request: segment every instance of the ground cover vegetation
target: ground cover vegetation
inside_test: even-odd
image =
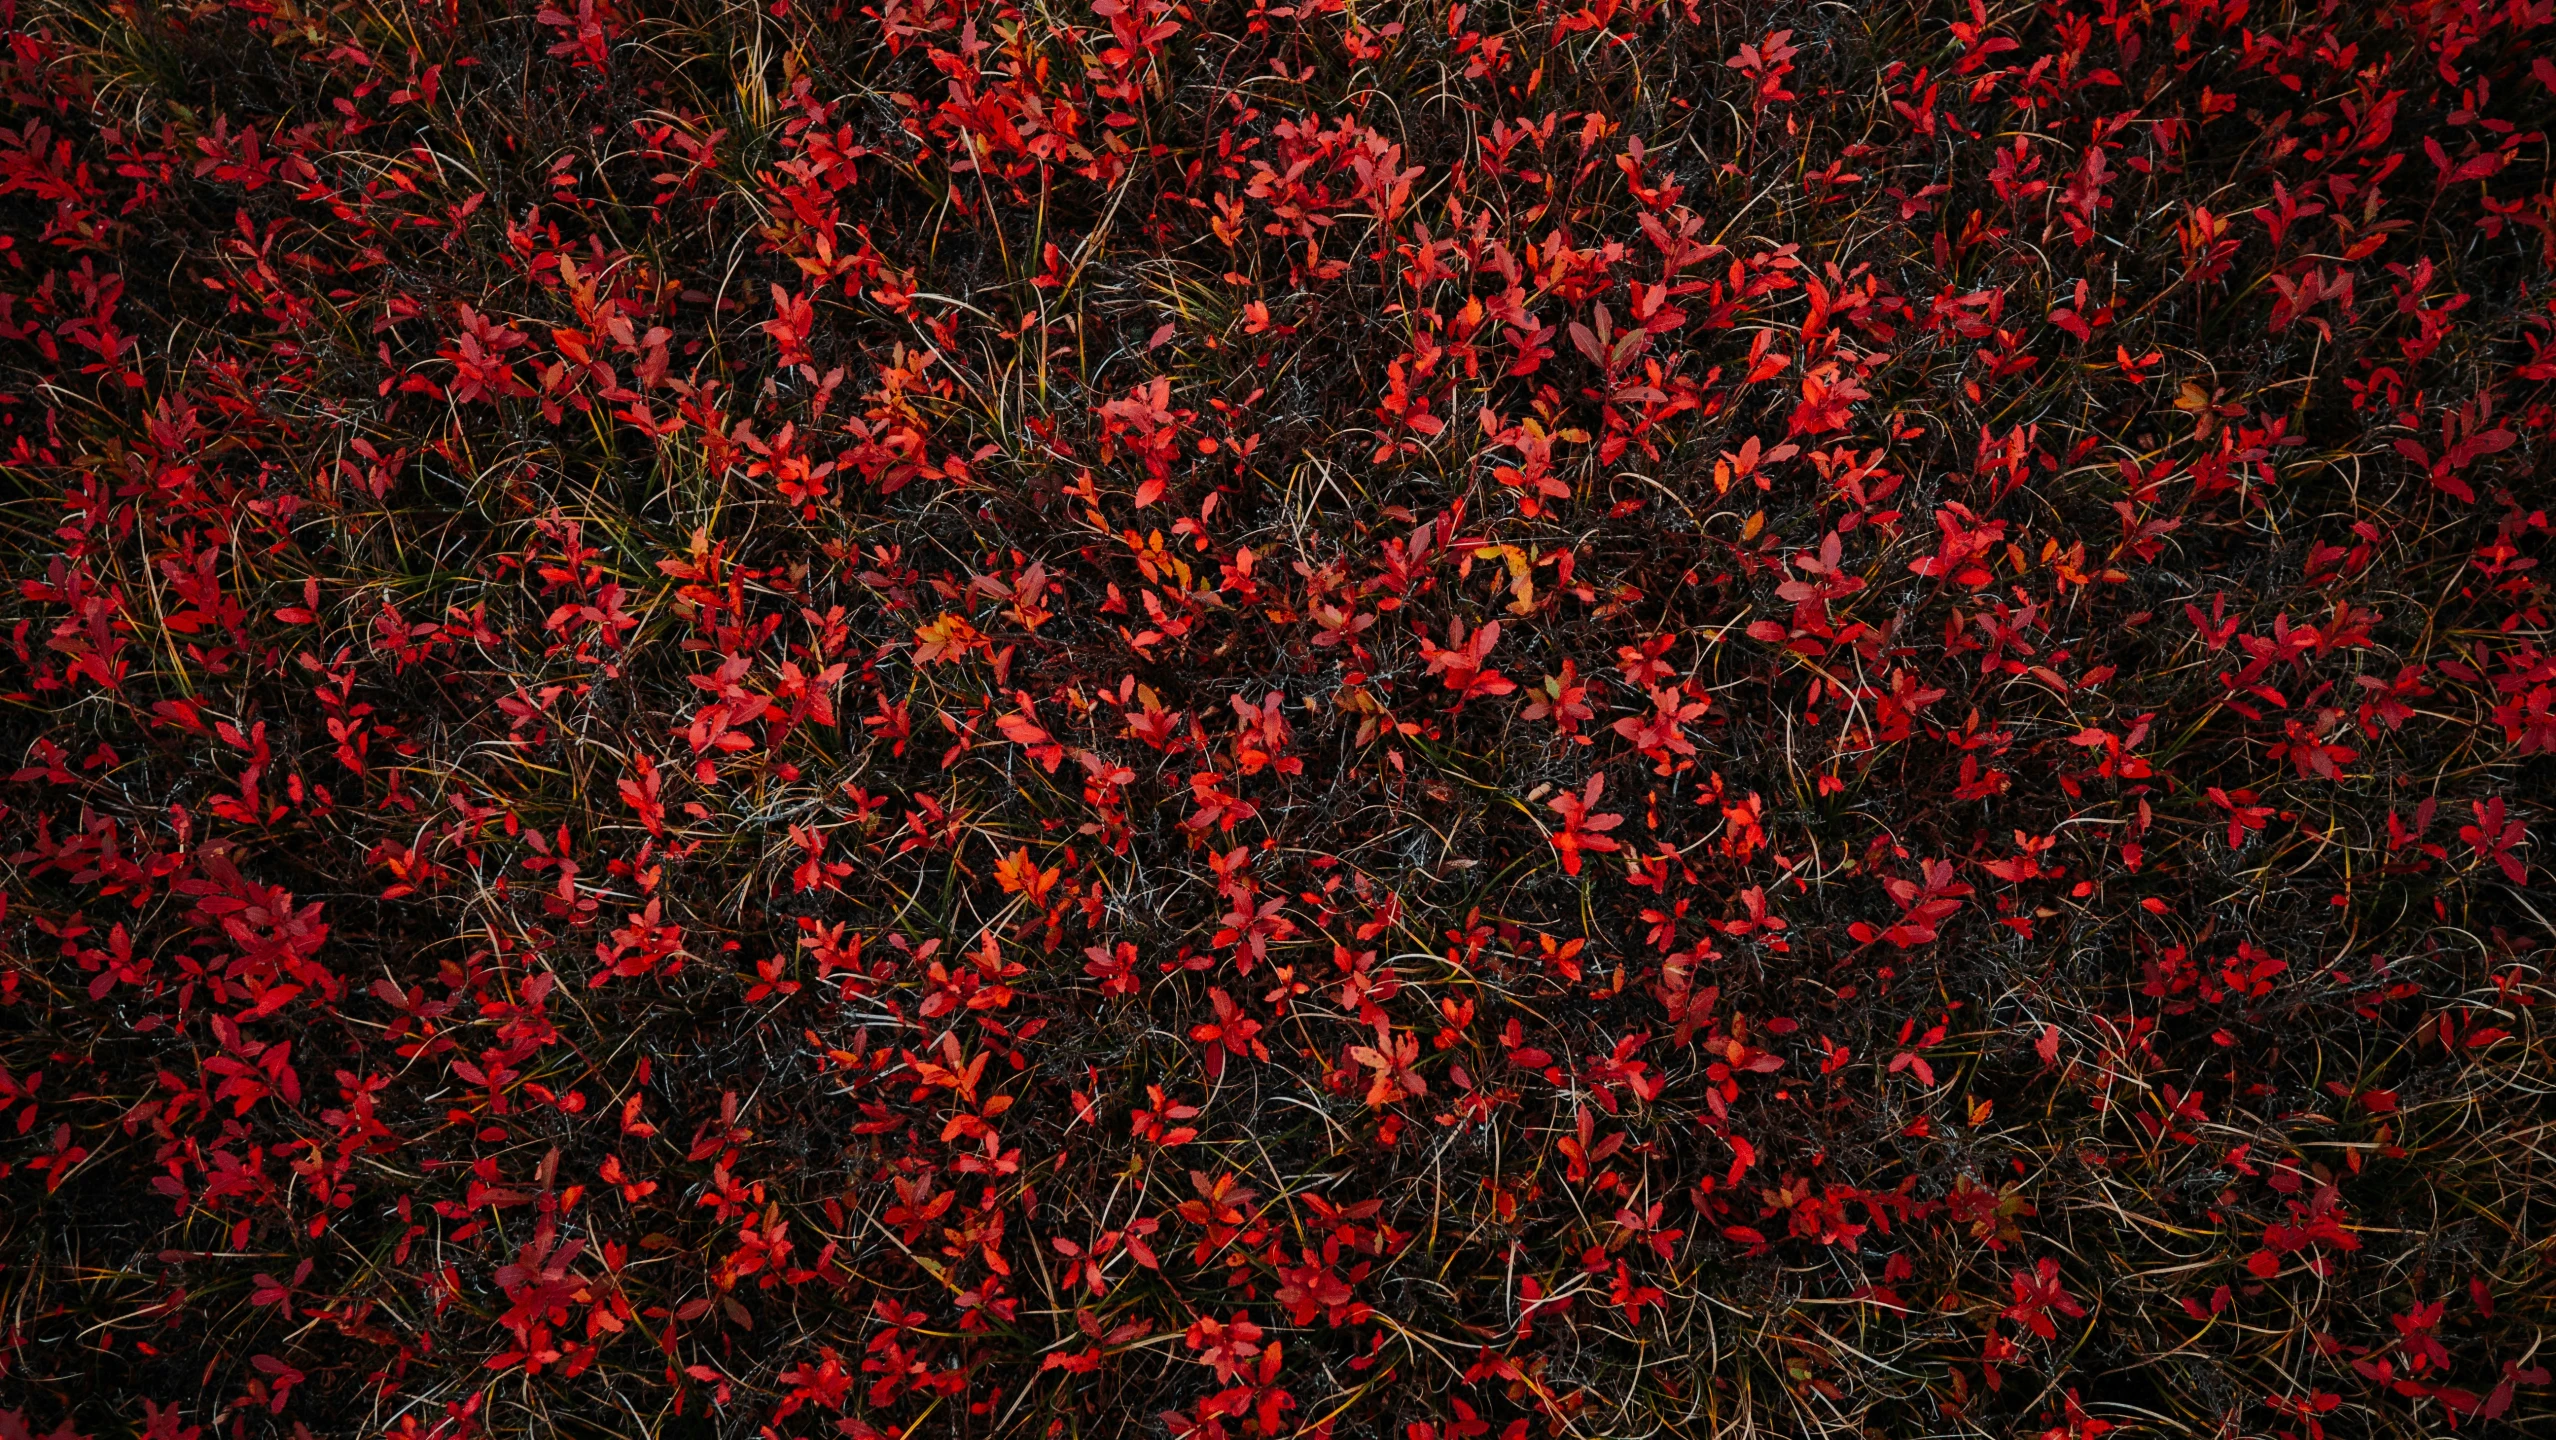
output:
[[[1873,0],[1859,5],[1658,0],[885,0],[0,2],[0,1238],[0,1436],[1327,1436],[1430,1440],[1723,1435],[2408,1436],[2527,1427],[2550,1403],[2549,799],[2556,791],[2545,484],[2556,447],[2556,4],[2548,0]]]

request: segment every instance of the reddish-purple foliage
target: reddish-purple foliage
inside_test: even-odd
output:
[[[550,3],[0,0],[0,447],[8,479],[0,864],[0,1437],[584,1434],[1483,1438],[1759,1433],[2412,1435],[2511,1423],[2545,1401],[2546,831],[2556,734],[2542,508],[2556,419],[2556,7],[2543,0],[1543,4]]]

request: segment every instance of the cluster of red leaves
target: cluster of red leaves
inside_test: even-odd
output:
[[[0,1437],[584,1434],[1526,1438],[1716,1433],[2409,1435],[2508,1422],[2547,1401],[2548,796],[2556,771],[2544,481],[2556,450],[2556,6],[2550,0],[1486,3],[458,0],[0,0],[0,558],[0,701]]]

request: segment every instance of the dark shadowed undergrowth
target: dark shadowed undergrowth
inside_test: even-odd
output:
[[[2556,775],[2545,506],[2556,443],[2556,5],[2547,0],[2049,0],[2040,4],[878,2],[0,4],[0,726],[0,1437],[885,1437],[2416,1436],[2533,1428],[2551,1395],[2550,818]]]

